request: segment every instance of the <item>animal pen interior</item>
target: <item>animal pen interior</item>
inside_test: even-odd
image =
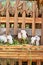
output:
[[[22,30],[26,30],[27,33],[29,37],[36,36],[34,35],[39,35],[41,38],[41,43],[40,41],[41,46],[36,46],[28,45],[24,46],[26,45],[22,46],[21,45],[19,46],[0,46],[0,65],[43,65],[43,0],[39,0],[33,1],[32,0],[30,1],[26,0],[28,1],[24,0],[26,1],[22,0],[1,0],[0,3],[0,35],[4,34],[8,35],[6,34],[12,34],[10,35],[15,36],[19,33],[17,32],[22,29]]]

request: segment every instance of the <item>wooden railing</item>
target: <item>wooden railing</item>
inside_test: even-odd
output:
[[[31,58],[36,60],[39,59],[43,60],[43,46],[36,46],[28,45],[24,45],[12,46],[7,46],[3,45],[5,46],[0,46],[0,58],[10,58],[15,59],[13,58],[18,59],[26,59],[24,58],[29,59],[30,59],[30,56],[33,57]]]
[[[33,18],[30,18],[26,17],[25,19],[25,23],[32,23],[33,22]],[[36,18],[35,21],[37,23],[41,23],[42,22],[42,18]],[[1,17],[0,20],[2,22],[6,22],[6,17]],[[14,17],[10,17],[9,22],[12,23],[14,22]],[[22,23],[22,17],[18,17],[18,23]]]
[[[8,65],[15,65],[13,64],[18,65],[16,63],[18,60],[19,65],[22,65],[23,60],[24,62],[28,62],[27,65],[30,65],[31,62],[37,62],[37,65],[42,65],[41,64],[42,61],[43,63],[43,46],[36,46],[28,45],[24,45],[12,46],[7,46],[3,45],[5,46],[0,46],[0,64],[2,65],[6,65],[10,64]],[[40,64],[38,64],[38,63],[39,63]],[[32,65],[32,64],[31,63],[31,65]],[[8,63],[8,64],[7,64],[7,63]]]

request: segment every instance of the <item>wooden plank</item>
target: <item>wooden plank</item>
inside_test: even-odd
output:
[[[0,58],[11,58],[15,59],[13,58],[21,59],[19,58],[23,59],[27,58],[25,59],[30,59],[30,55],[32,58],[33,59],[43,59],[43,46],[37,46],[39,47],[33,46],[26,46],[28,47],[24,46],[19,47],[21,46],[0,46]],[[30,50],[31,47],[31,52]],[[36,50],[36,48],[37,48],[37,49]]]

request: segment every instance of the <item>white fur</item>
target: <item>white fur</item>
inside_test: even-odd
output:
[[[24,30],[20,30],[22,31],[18,33],[18,39],[22,39],[20,38],[26,39],[27,38],[26,31]]]
[[[21,39],[21,33],[22,32],[18,33],[18,39]]]
[[[13,39],[11,35],[7,35],[7,38],[5,35],[1,35],[0,37],[0,41],[4,41],[5,44],[7,41],[8,40],[10,41],[8,41],[11,45],[13,43]]]
[[[39,46],[40,37],[39,36],[35,36],[36,38],[36,45]]]
[[[11,45],[13,43],[13,39],[11,35],[8,35],[7,38],[9,41],[8,41]]]
[[[22,38],[26,39],[27,38],[26,31],[25,30],[21,30]]]
[[[0,41],[4,41],[5,44],[7,41],[7,39],[5,35],[1,35],[0,37]]]
[[[35,42],[36,38],[34,37],[32,37],[31,40],[31,44],[35,44]]]
[[[40,37],[36,35],[37,36],[32,37],[31,40],[31,44],[35,44],[35,40],[36,42],[36,46],[39,46]]]

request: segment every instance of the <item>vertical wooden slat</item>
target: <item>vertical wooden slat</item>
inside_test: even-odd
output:
[[[0,35],[1,33],[1,15],[0,17]]]
[[[2,59],[1,64],[2,65],[7,65],[6,60],[7,59]]]
[[[41,34],[41,45],[43,45],[43,5],[42,7],[42,23]]]
[[[26,4],[24,0],[23,2],[23,8],[22,19],[23,19],[22,22],[22,29],[25,29],[25,17],[26,13],[25,15]]]
[[[20,0],[16,0],[15,9],[15,14],[14,19],[15,17],[14,22],[14,35],[17,35],[18,27],[18,9],[17,11],[18,1]]]
[[[0,35],[1,33],[1,15],[0,16]],[[0,1],[0,6],[2,9],[2,5]],[[0,13],[1,14],[1,11]]]
[[[41,61],[39,60],[37,60],[37,65],[41,65]]]
[[[31,65],[31,61],[29,59],[28,61],[28,65]]]
[[[6,35],[9,34],[9,0],[7,0],[6,5]]]
[[[10,60],[10,65],[14,65],[14,60],[12,60],[14,59]]]
[[[38,18],[38,6],[36,1],[36,18]]]
[[[22,65],[22,60],[19,60],[19,65]]]
[[[36,1],[34,1],[33,6],[33,16],[32,27],[32,36],[36,35],[35,34],[35,11]]]

